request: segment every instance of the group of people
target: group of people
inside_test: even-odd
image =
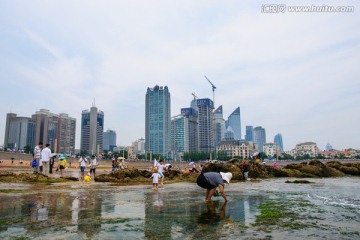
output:
[[[34,159],[32,163],[33,171],[36,175],[40,171],[44,176],[48,176],[50,172],[50,167],[51,169],[51,174],[53,165],[50,164],[53,163],[52,156],[53,158],[52,153],[50,148],[50,144],[46,144],[45,148],[42,149],[44,143],[40,142],[39,143],[34,149]]]
[[[98,165],[95,155],[92,155],[90,160],[88,161],[85,155],[82,155],[79,160],[78,163],[79,161],[80,174],[81,172],[80,179],[82,181],[90,181],[92,176],[94,179],[95,177],[95,175],[96,169]],[[90,169],[89,173],[85,176],[85,170],[87,163],[89,163],[89,167]]]
[[[226,202],[230,200],[227,196],[224,190],[225,184],[224,186],[224,181],[229,184],[232,177],[232,173],[228,172],[227,173],[221,172],[220,173],[216,172],[208,172],[204,173],[201,171],[200,175],[197,178],[197,182],[198,186],[206,189],[205,201],[211,201],[212,197],[215,193],[216,189],[219,188],[220,193]],[[164,175],[163,173],[171,169],[171,164],[164,164],[163,160],[157,161],[155,158],[151,177],[149,177],[153,179],[153,190],[158,190],[159,181],[162,186],[164,183]],[[196,169],[195,164],[191,164],[192,170]],[[202,170],[202,165],[200,169]]]
[[[128,167],[126,163],[124,158],[120,157],[117,159],[112,159],[112,171],[115,171],[116,170],[128,168]]]
[[[34,158],[31,164],[33,168],[33,173],[37,174],[42,173],[45,177],[53,173],[53,167],[54,169],[56,155],[53,155],[51,151],[50,144],[46,144],[44,149],[42,144],[44,143],[40,142],[34,149]],[[90,169],[89,176],[95,177],[95,173],[97,165],[97,161],[94,154],[89,161],[86,159],[85,155],[82,155],[78,162],[79,162],[80,176],[80,180],[84,180],[85,174],[85,170],[87,163],[88,163]],[[56,172],[60,170],[60,178],[64,177],[64,171],[66,168],[67,163],[65,154],[61,154],[59,158],[58,164],[56,168]]]
[[[153,176],[149,177],[153,179],[153,188],[154,190],[158,190],[159,178],[160,180],[160,184],[163,185],[164,185],[164,173],[172,168],[171,164],[164,164],[164,162],[161,158],[158,162],[155,158],[154,160],[154,165],[152,169],[153,174],[151,175]]]

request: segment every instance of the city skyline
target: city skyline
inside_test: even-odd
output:
[[[284,140],[284,150],[290,150],[300,142],[315,141],[321,150],[330,142],[334,149],[360,148],[360,124],[360,88],[358,63],[360,59],[360,33],[356,31],[359,20],[360,2],[349,0],[348,5],[355,6],[355,13],[293,13],[269,14],[261,12],[262,1],[232,1],[224,3],[214,1],[150,2],[90,1],[86,4],[75,1],[48,2],[36,1],[1,1],[0,6],[3,11],[0,17],[0,49],[1,53],[0,76],[3,91],[0,97],[0,144],[3,144],[7,113],[15,113],[19,116],[29,116],[39,109],[47,109],[56,113],[66,113],[80,121],[82,109],[87,109],[95,97],[97,106],[107,114],[104,129],[113,129],[117,134],[117,144],[130,145],[135,140],[145,137],[144,119],[145,105],[143,100],[146,87],[158,84],[170,87],[172,96],[171,116],[179,115],[181,107],[188,106],[194,93],[200,98],[212,98],[212,90],[204,75],[216,85],[215,96],[215,109],[222,104],[226,118],[236,107],[241,106],[241,132],[245,133],[245,125],[265,127],[268,141],[280,132]],[[76,129],[76,148],[80,148],[80,125]],[[305,1],[301,4],[312,4],[312,1]],[[286,4],[298,4],[295,0]]]

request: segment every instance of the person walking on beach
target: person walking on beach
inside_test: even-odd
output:
[[[211,201],[211,199],[214,194],[217,187],[219,188],[221,196],[223,197],[226,202],[230,200],[227,196],[224,190],[224,181],[225,181],[229,184],[232,177],[232,173],[228,172],[227,173],[219,172],[221,173],[213,172],[205,172],[207,173],[202,173],[198,176],[197,181],[198,186],[207,189],[205,199],[205,201]]]
[[[164,176],[163,171],[164,167],[163,162],[164,162],[161,158],[158,163],[156,159],[154,159],[154,167],[156,167],[158,171],[159,176],[161,181],[161,185],[165,184],[164,183]]]
[[[49,174],[52,174],[53,173],[53,169],[55,161],[56,156],[52,156],[50,159],[49,164]]]
[[[85,169],[87,161],[86,157],[84,156],[86,155],[82,155],[80,159],[79,160],[79,166],[81,174],[80,179],[80,180],[84,180]]]
[[[243,170],[243,174],[244,180],[248,180],[248,174],[250,170],[250,166],[249,165],[245,160],[242,164]]]
[[[39,171],[39,167],[41,156],[41,152],[43,144],[44,143],[40,142],[39,143],[36,147],[35,145],[34,152],[34,159],[36,159],[36,167],[34,167],[34,173],[38,173]]]
[[[153,173],[151,177],[149,177],[153,179],[153,190],[158,190],[158,180],[160,176],[158,172],[158,169],[155,167],[153,171]]]
[[[95,155],[92,155],[90,162],[90,174],[93,174],[93,179],[95,179],[95,173],[97,165],[97,161],[95,157]]]
[[[64,155],[62,155],[59,159],[59,164],[60,174],[60,178],[63,178],[63,174],[66,167],[66,159]]]
[[[43,168],[43,175],[48,176],[49,172],[49,163],[52,153],[51,154],[50,144],[46,144],[46,147],[42,150],[41,155],[41,160]]]

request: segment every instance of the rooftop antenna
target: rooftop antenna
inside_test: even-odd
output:
[[[94,96],[93,107],[95,107],[95,98]]]

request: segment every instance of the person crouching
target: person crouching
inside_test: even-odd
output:
[[[198,176],[197,181],[198,186],[207,189],[206,194],[205,201],[211,201],[217,187],[219,187],[220,193],[226,202],[230,200],[226,195],[226,194],[224,190],[224,180],[229,184],[232,177],[232,173],[228,172],[227,173],[219,172],[221,173],[213,172],[205,172],[207,173],[202,173]]]

